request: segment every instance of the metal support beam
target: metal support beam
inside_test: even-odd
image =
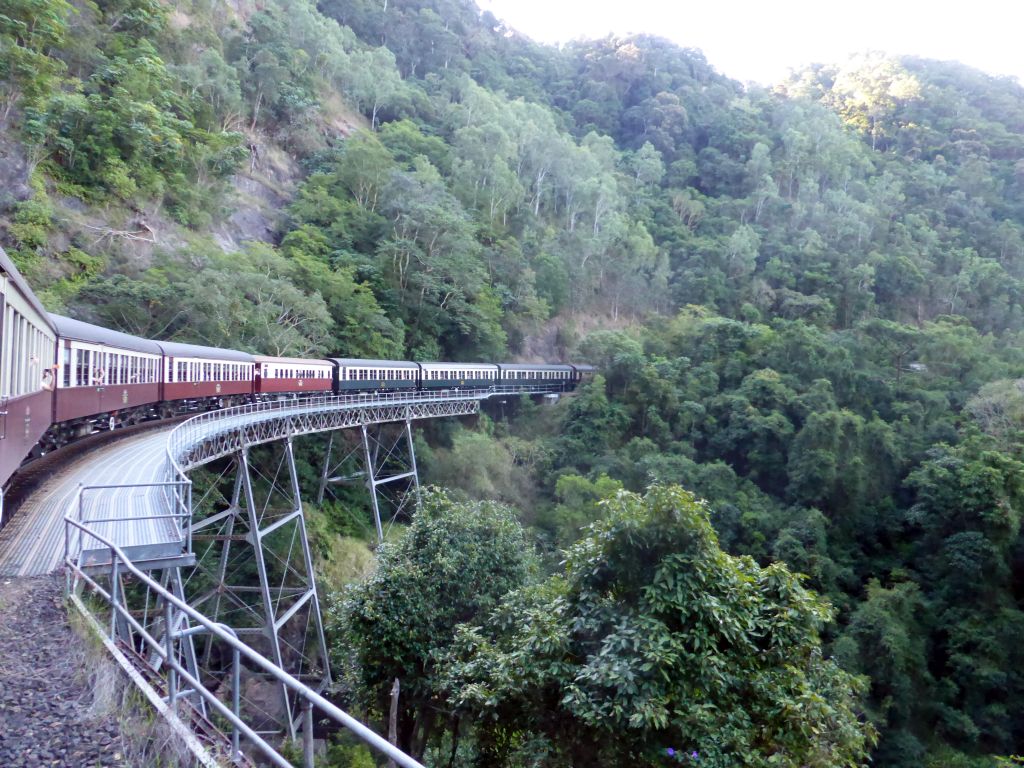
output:
[[[297,522],[299,530],[299,536],[308,582],[309,598],[312,602],[310,610],[314,624],[319,648],[321,662],[323,666],[323,686],[330,685],[331,679],[327,647],[318,595],[316,587],[314,565],[302,508],[301,495],[295,462],[293,444],[290,436],[286,444],[292,490],[298,511]]]
[[[275,604],[271,591],[262,541],[254,535],[253,546],[262,595],[264,611],[264,633],[270,645],[271,659],[280,669],[286,669],[281,651],[279,636],[275,620]],[[259,530],[260,522],[249,466],[249,449],[245,446],[237,455],[238,470],[242,478],[246,510],[248,514],[249,531],[255,533]],[[283,709],[287,721],[285,725],[289,738],[295,739],[294,721],[292,717],[288,689],[282,685],[281,690]]]
[[[225,484],[234,473],[230,502],[222,495],[228,509],[216,510],[193,523],[193,529],[203,533],[195,538],[206,546],[197,551],[198,567],[192,578],[196,585],[202,585],[190,602],[197,607],[205,605],[213,620],[248,638],[258,635],[263,652],[279,667],[301,678],[313,678],[321,689],[330,683],[327,649],[292,440],[287,438],[257,450],[245,447],[237,452],[215,483]],[[280,709],[262,714],[278,721],[288,737],[294,739],[299,730],[297,704],[283,685],[280,689]],[[208,667],[216,666],[215,643],[208,635],[203,656]]]
[[[397,517],[409,503],[411,497],[416,505],[419,501],[419,480],[410,418],[405,417],[403,427],[397,435],[388,434],[388,424],[380,424],[373,435],[365,423],[360,426],[363,450],[366,485],[370,495],[375,524],[379,542],[384,541],[384,527],[381,510],[381,500],[386,498],[381,490],[383,486],[400,483],[405,480],[412,481],[405,484],[405,494],[400,490],[392,493],[389,499],[393,507],[391,520]]]

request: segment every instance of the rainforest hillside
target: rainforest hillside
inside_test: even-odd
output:
[[[662,765],[694,750],[725,765],[856,765],[868,747],[877,766],[989,766],[1024,749],[1024,454],[1024,87],[953,63],[870,55],[816,65],[767,90],[727,80],[698,52],[650,36],[539,46],[465,0],[98,0],[0,0],[0,241],[50,308],[133,333],[278,354],[477,360],[575,358],[600,366],[596,381],[552,410],[514,403],[471,427],[436,426],[418,451],[432,480],[453,489],[438,502],[417,551],[396,545],[373,578],[429,571],[430,541],[506,541],[491,594],[469,596],[464,612],[414,584],[365,582],[336,605],[340,665],[350,666],[350,695],[376,717],[394,675],[410,685],[401,743],[441,765]],[[756,629],[769,605],[794,600],[786,647],[807,661],[806,677],[786,682],[787,725],[756,731],[777,691],[765,682],[786,660],[747,669],[765,687],[731,702],[739,718],[725,723],[692,704],[699,685],[670,690],[622,682],[636,636],[663,637],[665,654],[682,654],[662,628],[677,596],[637,618],[629,599],[602,605],[579,573],[601,548],[619,595],[642,595],[640,538],[657,553],[685,552],[710,593],[725,583],[761,585],[734,618]],[[413,601],[437,619],[390,658],[371,658],[369,584]],[[587,654],[558,633],[571,625],[605,637],[608,666],[576,670],[565,660]],[[691,664],[754,663],[728,632]],[[326,509],[323,536],[359,533],[333,509]],[[546,660],[545,677],[522,679],[523,658]],[[802,727],[831,735],[813,748],[793,740]],[[485,499],[515,508],[508,520]]]

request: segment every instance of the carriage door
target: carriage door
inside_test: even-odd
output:
[[[101,412],[101,399],[104,386],[105,372],[102,353],[98,350],[72,347],[75,354],[76,381],[78,386],[75,397],[74,414],[95,414]]]
[[[97,385],[96,389],[99,395],[98,412],[116,411],[120,407],[118,395],[120,391],[117,387],[117,358],[115,354],[104,350],[100,355],[100,363],[98,367],[98,373],[94,374]]]

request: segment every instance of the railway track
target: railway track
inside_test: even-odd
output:
[[[195,414],[188,413],[165,419],[154,419],[130,426],[120,427],[114,430],[103,430],[70,443],[23,465],[13,477],[4,494],[2,520],[0,520],[0,532],[4,529],[17,513],[22,501],[26,498],[44,482],[76,459],[99,447],[105,446],[150,430],[175,424]]]

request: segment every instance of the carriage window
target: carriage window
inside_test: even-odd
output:
[[[82,386],[89,384],[89,373],[90,353],[88,350],[78,349],[75,352],[75,361],[76,365],[75,376],[75,385]]]
[[[62,375],[64,387],[71,387],[72,362],[72,350],[68,347],[64,347],[63,354],[63,370]]]

